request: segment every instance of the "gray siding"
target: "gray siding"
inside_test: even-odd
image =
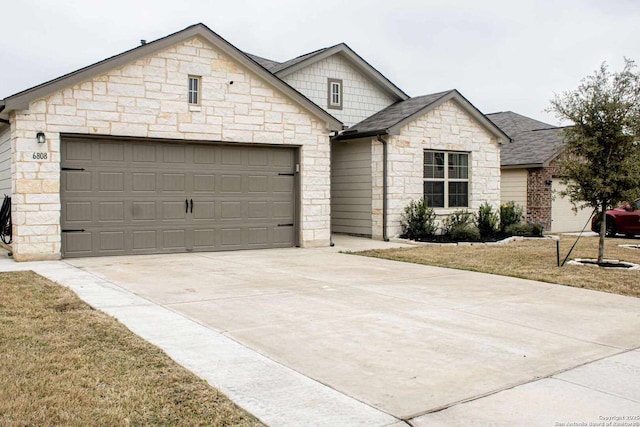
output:
[[[0,196],[8,195],[11,196],[11,152],[10,129],[7,125],[4,129],[0,130]]]
[[[331,199],[332,205],[332,232],[372,236],[372,180],[371,157],[371,140],[367,139],[366,141],[332,143]]]

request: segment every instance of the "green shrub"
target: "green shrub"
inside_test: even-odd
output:
[[[434,236],[437,229],[436,224],[436,216],[432,208],[428,207],[425,197],[418,200],[410,202],[405,208],[402,217],[403,237],[414,240],[422,240]]]
[[[482,238],[489,238],[494,236],[497,232],[499,227],[499,223],[500,219],[498,214],[488,202],[486,202],[480,206],[478,212],[475,216],[475,223],[477,227]]]
[[[450,236],[452,240],[460,242],[461,241],[478,241],[482,238],[479,230],[476,226],[467,224],[468,225],[459,225],[455,227],[451,230]]]
[[[532,236],[541,237],[543,236],[544,228],[543,224],[539,223],[532,223],[531,226],[531,234]]]
[[[515,224],[511,224],[505,228],[505,234],[516,236],[527,236],[531,235],[532,231],[531,225],[524,223],[519,223]]]
[[[500,229],[502,232],[506,232],[507,228],[514,224],[520,224],[523,219],[523,208],[512,201],[503,204],[500,208]]]
[[[442,224],[442,228],[443,234],[451,236],[453,229],[464,226],[471,225],[473,221],[473,214],[465,210],[458,210],[443,220]]]

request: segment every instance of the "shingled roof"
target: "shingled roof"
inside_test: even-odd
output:
[[[544,167],[563,150],[563,128],[555,126],[509,111],[505,112],[487,114],[486,117],[507,133],[512,140],[511,144],[504,144],[501,149],[501,167]]]
[[[337,139],[350,139],[379,134],[398,134],[401,127],[423,115],[449,100],[454,100],[465,110],[500,140],[508,141],[508,136],[502,130],[489,120],[455,89],[442,92],[420,96],[397,102],[345,130]]]

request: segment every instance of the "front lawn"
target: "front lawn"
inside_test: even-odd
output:
[[[80,300],[69,290],[31,272],[0,273],[0,426],[59,426],[126,426],[130,425],[179,426],[248,426],[261,425],[255,418],[235,405],[225,396],[173,361],[163,352],[134,334],[110,316],[92,309]]]
[[[640,297],[640,271],[625,271],[604,269],[593,267],[565,265],[559,268],[556,263],[556,241],[548,239],[535,239],[514,242],[502,245],[479,245],[467,246],[429,245],[407,248],[363,251],[356,254],[373,257],[481,272],[510,276],[590,289],[629,296]],[[606,238],[605,258],[616,259],[640,264],[640,249],[621,248],[617,245],[625,244],[640,245],[640,239]],[[597,258],[598,237],[582,237],[573,252],[570,258]],[[560,236],[561,261],[575,241],[576,236]]]

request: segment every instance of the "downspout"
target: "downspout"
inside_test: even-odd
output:
[[[388,158],[388,142],[382,138],[381,134],[376,136],[377,141],[381,143],[383,147],[383,198],[382,219],[382,223],[383,231],[382,235],[383,241],[388,242],[389,240],[387,234],[387,218],[388,192],[387,188],[388,174],[387,168]]]

